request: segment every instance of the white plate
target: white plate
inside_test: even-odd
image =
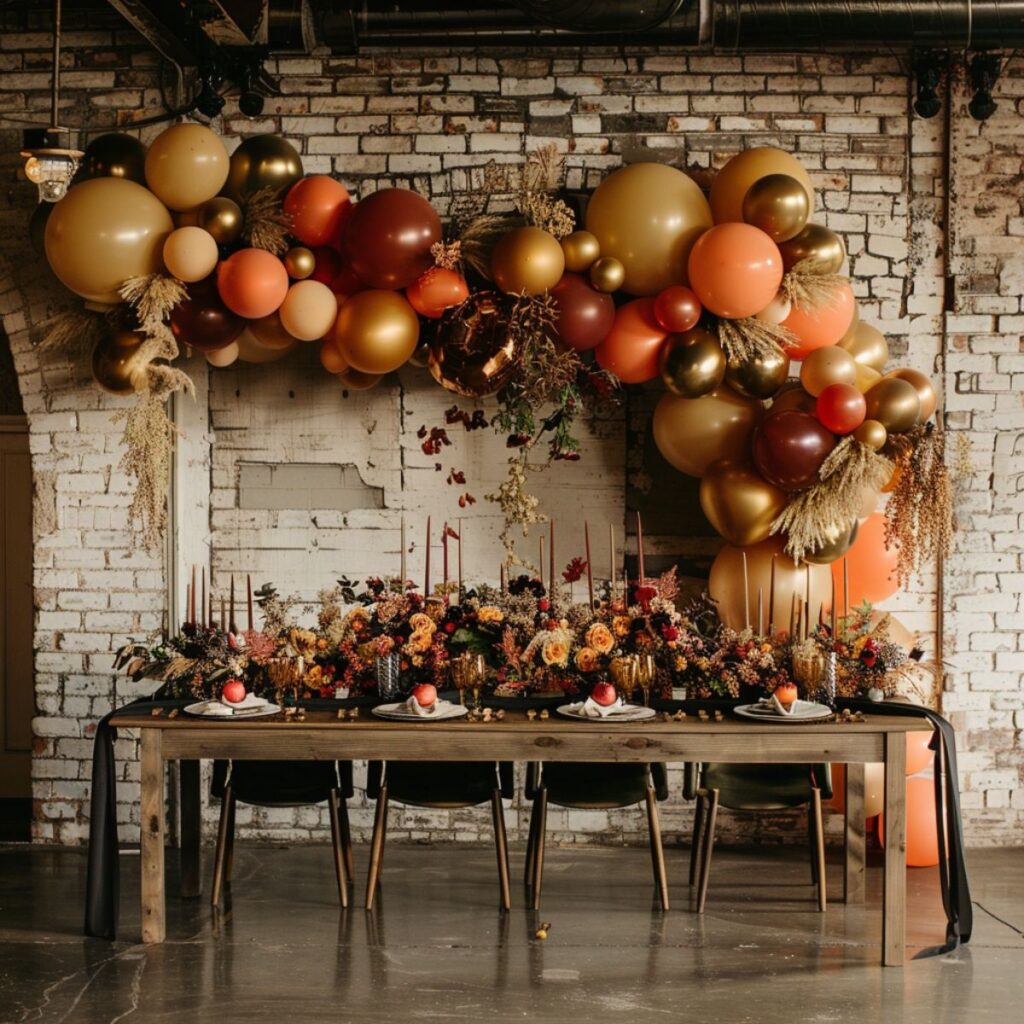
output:
[[[405,702],[378,705],[372,708],[372,714],[385,719],[408,722],[428,722],[458,718],[464,716],[469,712],[467,707],[442,700],[437,700],[433,714],[427,715],[418,715],[408,709]]]
[[[233,712],[229,715],[210,713],[207,709],[212,701],[202,701],[188,706],[183,709],[186,714],[213,720],[227,721],[268,717],[279,713],[281,709],[278,705],[271,703],[261,707],[238,712]]]
[[[733,709],[738,716],[759,721],[775,724],[789,724],[819,720],[831,717],[834,713],[826,706],[812,702],[796,700],[793,713],[786,715],[780,715],[770,707],[754,704],[738,706]]]
[[[649,720],[656,717],[657,712],[653,708],[636,705],[628,705],[621,711],[605,717],[592,717],[581,713],[585,702],[576,702],[560,706],[556,709],[558,713],[566,717],[582,721],[597,723],[633,722]]]

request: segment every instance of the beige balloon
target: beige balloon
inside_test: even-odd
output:
[[[163,260],[168,272],[174,277],[185,283],[193,283],[204,279],[214,270],[219,258],[219,251],[216,241],[210,233],[197,226],[179,227],[167,237],[163,249]]]
[[[859,365],[870,368],[880,373],[884,370],[889,358],[888,344],[885,337],[876,327],[856,319],[845,337],[838,342],[838,346],[848,351]]]
[[[869,390],[882,379],[882,374],[871,367],[857,363],[856,366],[854,384],[861,393],[865,393]]]
[[[278,312],[282,326],[290,335],[303,341],[313,341],[324,337],[332,327],[338,312],[337,298],[327,285],[313,280],[301,280],[291,286]]]
[[[755,315],[755,319],[771,324],[780,324],[792,313],[792,302],[784,292],[779,292],[766,308]]]
[[[146,156],[145,171],[147,186],[165,206],[173,210],[184,211],[196,207],[217,195],[227,179],[229,168],[229,156],[219,136],[203,125],[192,123],[180,123],[167,129],[152,142]]]
[[[238,348],[238,359],[244,362],[261,364],[277,361],[285,356],[300,344],[295,340],[288,347],[270,348],[262,344],[254,335],[250,329],[246,327],[235,342]]]
[[[725,385],[697,399],[687,399],[668,393],[663,396],[656,407],[652,422],[654,440],[663,457],[678,470],[692,476],[701,477],[712,462],[722,459],[741,460],[749,453],[751,435],[762,413],[762,403],[740,396]]]
[[[232,342],[226,347],[206,353],[206,357],[208,364],[216,368],[225,368],[236,362],[240,356],[240,345],[236,342]]]
[[[787,505],[788,497],[784,492],[765,481],[750,464],[723,459],[710,464],[701,479],[699,494],[700,505],[709,522],[731,545],[743,546],[757,543],[769,537],[772,523]]]
[[[801,384],[810,395],[817,397],[828,386],[839,383],[854,384],[856,377],[856,364],[851,354],[833,345],[812,350],[804,359],[801,366],[800,377]]]

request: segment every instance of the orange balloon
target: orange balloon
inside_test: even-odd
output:
[[[814,210],[814,191],[808,173],[796,158],[782,150],[771,147],[755,147],[739,153],[730,159],[718,172],[712,182],[710,193],[710,204],[715,224],[743,221],[743,201],[750,187],[761,178],[774,174],[785,174],[799,181],[807,192],[809,203],[809,215]]]
[[[929,745],[932,738],[932,732],[913,732],[906,735],[907,752],[906,757],[906,774],[910,776],[915,775],[933,764],[934,754]]]
[[[439,267],[431,267],[406,289],[406,296],[410,304],[419,314],[432,319],[440,318],[447,308],[459,305],[469,297],[469,288],[463,276],[456,271]]]
[[[321,364],[326,371],[332,374],[339,374],[350,368],[348,363],[329,336],[321,343],[319,353]]]
[[[845,783],[846,765],[843,763],[831,763],[831,774],[833,794],[829,802],[830,806],[840,813],[845,813]]]
[[[893,574],[897,563],[897,551],[895,547],[887,547],[885,541],[885,515],[875,512],[861,524],[856,538],[846,555],[830,564],[836,588],[837,600],[843,592],[843,566],[847,569],[850,607],[854,608],[866,601],[875,605],[896,593],[898,586]]]
[[[290,283],[287,272],[281,260],[269,252],[261,249],[245,248],[238,251],[219,264],[217,271],[217,287],[222,300],[234,313],[247,319],[258,319],[268,316],[279,308],[287,293]]]
[[[865,764],[864,819],[872,819],[881,812],[884,800],[884,767],[881,763]],[[832,763],[831,768],[832,775],[833,795],[830,804],[837,812],[846,813],[845,791],[846,765],[842,763]]]
[[[906,779],[906,862],[908,867],[931,867],[939,864],[938,832],[933,779],[923,776]],[[878,832],[881,845],[885,846],[884,813],[879,815]]]
[[[782,259],[777,246],[765,232],[748,224],[726,223],[711,228],[698,238],[689,255],[688,272],[690,286],[705,307],[718,316],[732,319],[751,316],[765,309],[776,297],[783,275]]]
[[[618,309],[610,332],[595,350],[596,360],[602,368],[614,374],[625,383],[641,383],[652,379],[659,374],[658,358],[661,347],[668,334],[655,318],[654,309],[655,301],[651,298],[640,298],[626,303]]]
[[[797,344],[785,350],[792,359],[802,360],[812,350],[836,344],[847,332],[856,314],[856,305],[852,290],[848,282],[844,282],[836,288],[832,303],[812,311],[803,309],[795,305],[782,325],[796,336]]]
[[[285,214],[290,217],[290,233],[306,245],[315,246],[339,243],[343,223],[351,211],[352,205],[351,198],[346,188],[338,181],[325,175],[311,175],[296,182],[288,192],[283,205]]]

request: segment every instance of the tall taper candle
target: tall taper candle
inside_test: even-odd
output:
[[[247,574],[246,578],[247,588],[247,611],[248,627],[249,631],[254,631],[254,620],[253,593],[251,583],[251,575]]]
[[[614,525],[609,523],[609,550],[610,554],[609,571],[609,601],[614,603],[615,597],[616,569],[615,551],[614,530]]]
[[[400,524],[400,542],[401,550],[400,561],[401,593],[405,592],[407,576],[407,558],[406,521],[403,514]]]
[[[448,552],[448,524],[446,520],[443,527],[442,543],[443,565],[443,597],[446,605],[448,601],[448,585],[449,575]]]
[[[555,552],[555,521],[552,516],[549,523],[549,562],[548,585],[553,597],[556,579]]]
[[[237,628],[235,616],[236,609],[235,582],[234,577],[232,572],[230,579],[230,598],[228,628],[232,634],[237,633]]]
[[[798,639],[795,634],[797,598],[796,590],[794,585],[791,598],[791,610],[789,630],[789,637],[792,643]]]
[[[193,601],[191,585],[186,582],[186,622],[191,622],[190,618],[188,617],[189,611]]]
[[[463,548],[464,526],[464,519],[458,518],[458,561],[457,565],[458,573],[458,600],[461,605],[463,590]]]
[[[843,563],[843,630],[844,635],[848,629],[849,619],[849,592],[848,567],[846,558],[844,556]]]
[[[542,587],[544,584],[545,554],[545,539],[542,533],[539,539],[539,577]]]
[[[204,626],[208,626],[210,620],[207,602],[206,579],[206,571],[204,566],[201,572],[201,604],[200,613],[202,620]]]
[[[805,641],[808,638],[810,630],[810,605],[805,601],[802,605],[802,637]]]
[[[640,585],[645,587],[645,571],[644,556],[643,533],[641,515],[638,509],[636,513],[637,539],[638,555],[638,569]]]
[[[195,625],[196,621],[196,568],[194,562],[191,568],[191,583],[189,599],[189,622]]]
[[[745,630],[750,630],[750,601],[749,592],[748,561],[746,551],[742,551],[744,603]]]
[[[431,539],[431,517],[428,515],[426,526],[425,563],[424,570],[424,585],[423,594],[424,598],[429,597],[430,593],[430,565]]]
[[[837,596],[834,575],[831,578],[831,601],[830,633],[833,650],[835,645],[837,618],[836,600]]]
[[[585,550],[588,587],[588,593],[590,608],[594,609],[594,594],[593,575],[588,523],[585,520]]]
[[[226,600],[222,593],[220,600],[220,626],[221,630],[227,630],[226,619]]]
[[[505,594],[507,589],[507,570],[505,562],[503,560],[499,568],[500,589],[502,594]]]
[[[768,615],[768,630],[769,636],[773,636],[775,631],[775,608],[776,560],[777,556],[773,554],[771,563],[770,582],[770,589]]]
[[[803,622],[804,628],[804,638],[809,634],[811,627],[810,621],[811,607],[811,588],[810,569],[808,564],[805,569],[806,575],[805,585],[804,614],[804,618]]]
[[[764,636],[764,621],[763,616],[764,612],[763,593],[763,587],[759,587],[758,591],[757,610],[757,630],[758,636]]]

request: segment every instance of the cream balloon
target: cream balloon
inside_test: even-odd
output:
[[[278,312],[282,326],[290,335],[303,341],[313,341],[322,338],[331,329],[338,312],[337,298],[327,285],[313,280],[301,280],[291,286]]]
[[[193,283],[204,279],[212,273],[219,259],[219,252],[217,243],[211,234],[198,226],[185,226],[177,229],[168,236],[163,246],[163,258],[166,269],[172,276],[185,283]]]
[[[207,363],[216,368],[225,368],[233,364],[239,359],[240,353],[240,347],[237,342],[233,342],[224,348],[206,353]]]
[[[229,168],[229,157],[221,138],[204,125],[187,122],[169,127],[152,142],[146,156],[145,167],[146,183],[151,192],[169,209],[180,211],[190,210],[206,202],[218,194],[227,179]]]
[[[781,324],[792,313],[792,302],[785,293],[780,291],[766,307],[755,315],[755,319],[771,324]]]
[[[837,344],[841,348],[849,352],[860,366],[866,367],[881,373],[884,369],[889,358],[888,344],[885,337],[877,328],[860,320],[855,320],[846,334]]]

